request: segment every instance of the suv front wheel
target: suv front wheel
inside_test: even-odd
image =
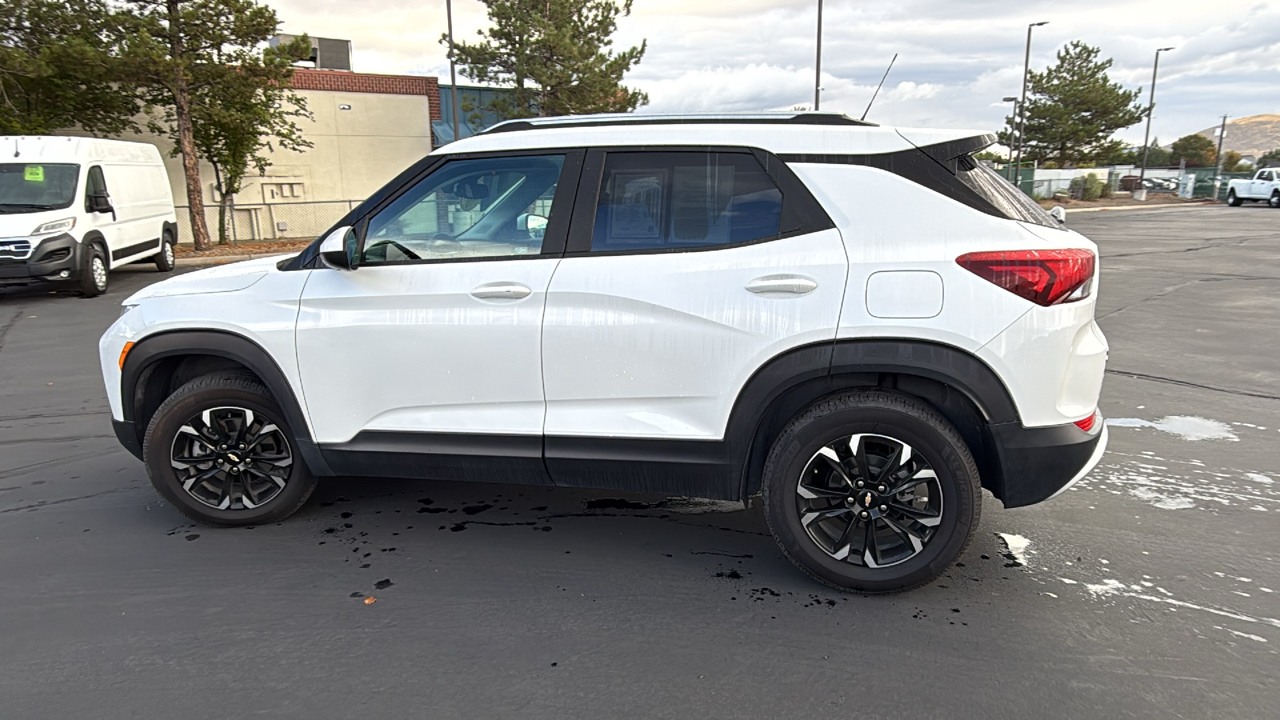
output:
[[[226,526],[247,525],[279,521],[299,510],[314,490],[317,482],[296,452],[294,436],[266,387],[254,378],[242,375],[214,374],[192,380],[165,400],[153,416],[144,437],[143,450],[148,474],[155,488],[183,514],[201,523]]]
[[[772,445],[763,474],[763,500],[768,526],[785,555],[810,576],[837,589],[874,593],[905,591],[923,585],[942,574],[966,549],[980,517],[980,479],[973,456],[955,429],[931,407],[913,397],[879,390],[849,392],[821,400],[795,416]]]

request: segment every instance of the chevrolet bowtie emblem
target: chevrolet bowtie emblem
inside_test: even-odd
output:
[[[864,501],[864,506],[870,507],[872,503],[872,497],[870,493],[865,494],[863,499]]]

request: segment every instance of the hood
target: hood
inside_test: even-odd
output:
[[[269,273],[278,272],[276,265],[283,256],[273,255],[219,266],[180,275],[146,287],[125,300],[123,304],[132,304],[151,298],[198,294],[232,292],[248,288]]]
[[[6,212],[0,213],[0,238],[29,238],[37,227],[49,222],[75,218],[77,214],[74,208],[69,207],[55,210],[43,210],[32,212],[23,211],[19,212]]]

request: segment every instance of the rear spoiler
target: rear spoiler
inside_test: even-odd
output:
[[[914,147],[944,167],[953,175],[958,172],[960,158],[973,154],[993,145],[998,140],[994,133],[985,133],[963,138],[922,146],[918,145],[899,131],[898,135]]]

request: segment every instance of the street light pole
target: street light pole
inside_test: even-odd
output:
[[[823,0],[818,0],[817,28],[816,51],[815,74],[814,101],[814,112],[818,111],[820,104],[820,87],[821,65],[822,37],[822,22]]]
[[[1149,106],[1147,115],[1146,130],[1144,136],[1143,154],[1139,180],[1138,189],[1145,191],[1144,181],[1149,149],[1150,130],[1154,106],[1154,100],[1160,53],[1175,49],[1171,47],[1156,49],[1149,99]]]
[[[1225,138],[1225,127],[1227,123],[1228,115],[1222,115],[1222,123],[1220,128],[1216,156],[1216,163],[1213,196],[1213,200],[1217,202],[1220,183],[1220,177],[1224,169],[1222,150],[1223,142]]]
[[[1017,152],[1014,166],[1015,180],[1015,185],[1020,185],[1020,171],[1023,149],[1023,131],[1029,70],[1029,61],[1032,33],[1034,27],[1046,25],[1049,21],[1044,21],[1029,24],[1027,30],[1027,37],[1025,49],[1024,68],[1021,97],[1015,109],[1017,120]]]
[[[446,0],[447,17],[449,44],[449,53],[453,131],[453,138],[456,142],[460,137],[459,114],[454,47],[451,0]]]
[[[1013,103],[1013,116],[1015,123],[1018,116],[1018,112],[1020,103],[1017,96],[1003,98],[1003,102],[1009,103]],[[1009,149],[1010,156],[1009,161],[1006,165],[1006,177],[1010,182],[1014,182],[1013,178],[1014,174],[1013,170],[1014,166],[1012,162],[1013,148]]]

